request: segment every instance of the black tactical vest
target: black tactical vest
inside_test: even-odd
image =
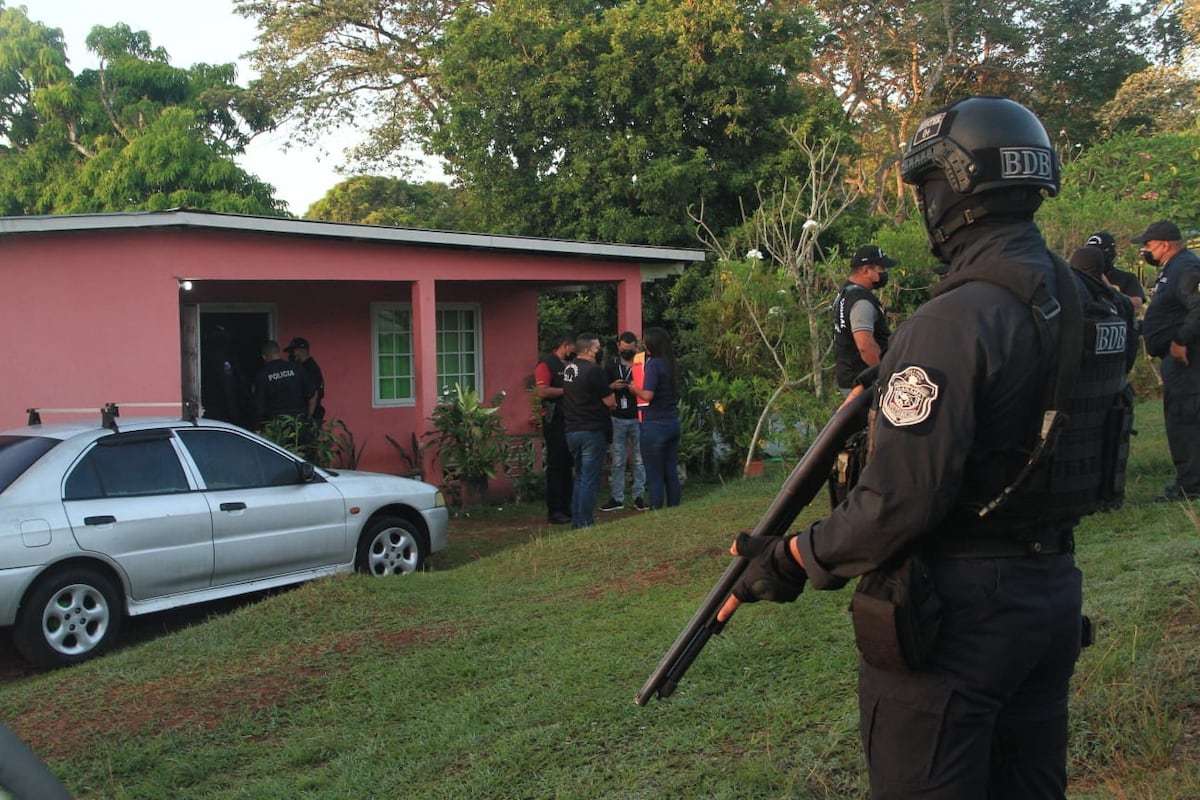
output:
[[[1063,267],[1059,274],[1072,276],[1080,300],[1082,345],[1079,349],[1077,375],[1056,409],[1053,387],[1060,365],[1052,364],[1044,380],[1047,390],[1028,440],[990,468],[966,476],[952,524],[966,525],[968,535],[993,535],[1001,531],[1012,532],[1037,524],[1075,519],[1098,510],[1119,507],[1123,499],[1132,419],[1133,395],[1126,377],[1138,344],[1133,334],[1132,306],[1120,304],[1109,288],[1053,258]],[[1046,351],[1061,354],[1059,343],[1065,316],[1060,306],[1043,287],[1031,297],[1023,297],[1000,280],[994,280],[1030,306]],[[1044,444],[1043,435],[1054,414],[1061,414]]]
[[[853,387],[856,378],[867,366],[860,356],[850,326],[850,312],[854,304],[861,300],[869,301],[876,311],[877,315],[873,335],[882,352],[886,352],[890,332],[882,305],[870,290],[849,281],[843,285],[834,302],[833,309],[833,321],[835,341],[835,377],[839,388]]]

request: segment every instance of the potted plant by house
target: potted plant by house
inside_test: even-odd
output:
[[[431,417],[435,429],[425,434],[429,440],[425,446],[435,448],[446,484],[458,484],[460,500],[464,505],[468,493],[474,495],[482,503],[487,501],[487,481],[496,476],[507,434],[499,413],[505,393],[501,392],[493,397],[490,405],[483,404],[477,392],[456,382],[453,388],[446,388]]]

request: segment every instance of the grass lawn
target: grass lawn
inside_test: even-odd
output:
[[[856,657],[846,608],[850,592],[808,592],[794,605],[743,608],[699,658],[673,697],[638,708],[633,695],[728,563],[727,548],[736,530],[749,528],[769,503],[783,476],[769,473],[766,479],[686,488],[684,506],[659,512],[599,514],[596,527],[582,531],[546,526],[541,507],[478,508],[451,524],[452,545],[427,574],[384,580],[347,576],[310,583],[68,670],[37,674],[0,687],[0,716],[42,756],[78,798],[250,798],[738,798],[865,798],[854,691]],[[1188,507],[1150,501],[1171,476],[1157,400],[1140,404],[1125,508],[1087,519],[1076,534],[1089,614],[1098,625],[1098,643],[1084,652],[1074,681],[1070,798],[1200,799],[1200,533]],[[822,497],[802,520],[826,507]]]

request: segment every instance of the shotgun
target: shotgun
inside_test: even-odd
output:
[[[823,427],[787,479],[769,507],[752,530],[751,535],[785,535],[795,518],[814,498],[828,479],[835,460],[850,436],[866,426],[872,391],[864,390],[850,396]],[[711,636],[721,631],[732,609],[720,620],[717,615],[730,599],[733,588],[749,563],[747,559],[738,557],[730,564],[669,650],[635,696],[636,705],[643,706],[656,694],[661,700],[669,697]]]

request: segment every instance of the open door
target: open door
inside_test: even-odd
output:
[[[253,427],[253,409],[250,392],[254,377],[262,364],[261,351],[263,342],[271,337],[273,329],[273,312],[260,306],[235,307],[223,306],[218,309],[200,308],[198,313],[199,357],[195,360],[199,373],[199,393],[206,417],[223,420],[247,427]]]

